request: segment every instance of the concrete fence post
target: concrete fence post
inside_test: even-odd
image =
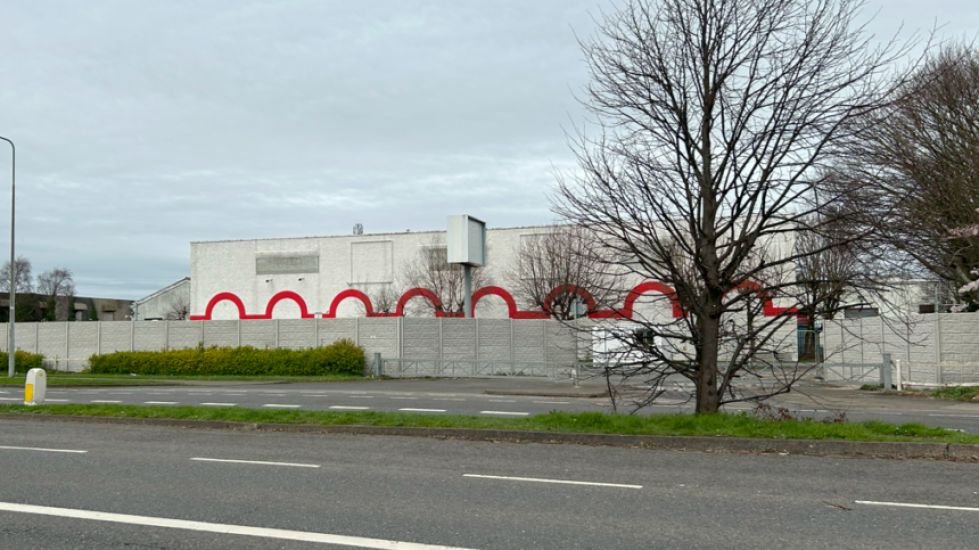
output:
[[[374,371],[377,376],[383,376],[384,374],[382,354],[378,352],[374,354]]]
[[[280,326],[279,319],[275,319],[273,322],[274,326],[274,345],[275,349],[278,349],[280,345],[280,339],[279,328]]]
[[[65,321],[65,348],[66,368],[67,370],[67,361],[70,356],[70,323]]]
[[[890,390],[892,385],[891,380],[892,378],[891,373],[892,365],[891,354],[886,353],[882,355],[882,361],[880,373],[880,384],[884,390]]]
[[[903,376],[901,364],[901,360],[896,358],[895,362],[896,372],[896,387],[899,392],[903,390]]]
[[[240,317],[237,321],[236,328],[237,333],[236,336],[236,347],[241,347],[241,321]]]
[[[164,319],[164,351],[169,351],[169,321]]]
[[[933,333],[935,338],[936,346],[935,380],[938,385],[943,385],[942,366],[942,346],[940,313],[936,310],[934,325],[934,329]]]
[[[97,355],[101,355],[101,345],[102,341],[101,334],[101,329],[102,323],[97,321],[97,340],[96,345]]]
[[[135,344],[135,321],[134,321],[130,323],[131,330],[130,337],[130,350],[131,352],[135,351],[134,342]]]

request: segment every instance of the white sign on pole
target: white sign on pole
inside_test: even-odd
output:
[[[475,267],[485,266],[487,262],[486,253],[486,233],[485,222],[468,215],[455,215],[447,217],[447,263],[463,264]]]

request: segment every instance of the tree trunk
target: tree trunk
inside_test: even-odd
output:
[[[719,319],[705,318],[701,322],[702,345],[697,385],[697,392],[696,413],[713,413],[719,411],[720,398],[717,387],[719,348],[719,335],[720,323]]]

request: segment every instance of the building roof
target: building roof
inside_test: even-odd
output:
[[[140,299],[134,301],[134,303],[139,304],[143,303],[176,287],[186,282],[190,281],[190,277],[185,277],[147,296]]]
[[[206,241],[191,241],[191,244],[204,244],[230,242],[264,241],[281,240],[288,240],[345,238],[356,237],[361,238],[385,236],[424,234],[445,233],[445,229],[433,230],[414,231],[410,230],[399,232],[366,233],[359,235],[350,234],[295,237],[276,237],[245,239],[222,239]],[[549,227],[556,224],[545,224],[541,225],[521,226],[491,228],[487,228],[487,231],[516,230],[521,229],[535,229]]]

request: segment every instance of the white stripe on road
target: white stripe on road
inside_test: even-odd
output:
[[[527,412],[517,412],[495,411],[481,411],[480,414],[508,415],[515,416],[527,416],[530,414]]]
[[[461,398],[434,398],[431,400],[436,401],[465,401],[465,399]]]
[[[419,398],[415,397],[391,397],[391,399],[396,400],[416,400]]]
[[[314,464],[294,463],[278,462],[241,460],[227,459],[201,458],[197,457],[189,460],[199,461],[250,464],[297,467],[314,468],[319,468],[322,466]]]
[[[122,402],[121,401],[113,400],[93,400],[92,403],[113,403],[117,404]]]
[[[518,481],[537,482],[543,483],[564,484],[611,487],[637,489],[642,489],[641,485],[616,484],[606,483],[560,480],[550,479],[534,478],[486,475],[468,474],[463,474],[464,477]]]
[[[236,405],[236,403],[216,403],[208,402],[206,403],[200,403],[201,406],[215,406],[228,407],[232,407]]]
[[[556,401],[534,401],[534,403],[541,404],[570,404],[570,402]]]
[[[398,411],[413,412],[447,412],[443,409],[432,409],[410,408],[402,408]]]
[[[23,447],[11,446],[0,446],[0,449],[15,450],[22,450],[35,451],[50,452],[73,453],[86,453],[89,451],[83,450],[52,449],[44,448]]]
[[[301,406],[302,405],[286,404],[264,404],[263,407],[268,408],[300,408]]]
[[[341,535],[214,523],[101,512],[0,502],[0,511],[12,512],[79,519],[146,526],[181,529],[195,531],[269,538],[273,539],[309,542],[382,550],[470,550],[462,548]]]
[[[70,402],[70,400],[68,399],[51,399],[47,398],[46,397],[45,402]]]
[[[917,508],[946,510],[965,511],[979,512],[979,508],[971,507],[963,507],[940,505],[917,504],[911,503],[881,502],[871,501],[854,501],[858,504],[898,507]]]
[[[23,398],[0,398],[0,400],[5,401],[24,401]]]
[[[362,395],[350,395],[349,398],[374,398],[374,396]]]
[[[513,400],[496,400],[490,399],[489,402],[504,403],[513,403],[517,401]]]
[[[178,404],[178,402],[174,402],[154,401],[147,401],[149,402],[144,402],[144,404],[159,405],[171,405]]]
[[[370,407],[348,406],[331,406],[330,409],[343,410],[366,410],[370,409]]]

